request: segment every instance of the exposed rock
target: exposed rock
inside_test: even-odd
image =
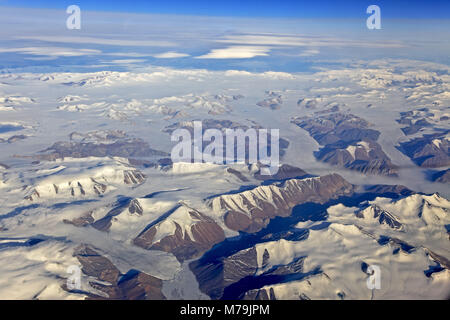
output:
[[[375,142],[368,140],[370,141],[361,141],[349,144],[345,143],[344,144],[338,143],[332,145],[328,145],[322,148],[317,152],[314,153],[317,159],[330,164],[367,174],[378,174],[390,176],[397,176],[397,168],[382,150],[380,145]]]
[[[329,107],[329,108],[319,111],[314,112],[315,115],[317,115],[329,113],[339,112],[340,110],[340,108],[338,104],[334,104],[334,105]]]
[[[211,297],[211,299],[225,299],[224,295],[228,287],[239,286],[239,282],[245,279],[281,279],[285,276],[297,275],[296,276],[302,275],[303,269],[303,265],[305,257],[297,257],[285,265],[277,265],[264,272],[256,274],[257,272],[265,268],[270,258],[267,249],[263,254],[263,262],[260,268],[258,266],[257,255],[257,251],[255,247],[251,247],[240,251],[230,256],[210,261],[204,261],[201,259],[193,262],[189,265],[198,280],[200,290]],[[241,297],[247,299],[258,297],[258,292],[252,290],[247,297],[245,293]],[[268,295],[261,295],[259,299],[267,299]]]
[[[436,182],[446,183],[450,183],[450,169],[446,169],[448,170],[443,170],[438,172],[433,175],[432,180]]]
[[[352,114],[334,113],[333,114],[309,118],[310,117],[294,118],[292,122],[309,132],[312,137],[319,143],[322,145],[326,145],[335,143],[339,141],[358,141],[366,139],[369,140],[376,141],[380,134],[378,131],[369,128],[369,123],[365,120]]]
[[[131,138],[121,131],[96,131],[85,134],[74,132],[69,135],[71,141],[67,142],[61,141],[55,143],[50,147],[33,156],[33,158],[41,160],[53,160],[68,157],[76,158],[95,157],[125,157],[123,158],[136,157],[168,156],[168,153],[150,148],[149,144],[141,139],[137,138]]]
[[[240,172],[236,170],[231,168],[227,168],[226,171],[231,174],[235,176],[240,180],[244,182],[248,182],[249,180]]]
[[[135,167],[152,168],[159,168],[163,169],[170,168],[172,165],[172,160],[169,158],[163,158],[159,159],[156,161],[151,161],[143,159],[128,158],[129,164]]]
[[[304,99],[300,99],[296,102],[299,107],[303,107],[307,109],[316,109],[318,104],[319,103],[321,99],[319,98],[302,98]]]
[[[119,278],[120,272],[108,259],[104,257],[99,254],[93,249],[86,245],[82,245],[75,250],[74,255],[79,261],[82,265],[82,270],[84,274],[97,278],[98,280],[107,282],[111,284],[116,283]]]
[[[95,292],[86,292],[88,299],[105,299],[132,300],[161,300],[165,298],[162,292],[162,280],[137,270],[130,270],[123,276],[117,268],[110,260],[99,254],[93,249],[86,245],[81,245],[75,250],[74,255],[82,265],[82,272],[86,275],[95,278],[97,281],[89,281],[89,285],[94,289],[102,292],[105,296]]]
[[[380,132],[369,128],[369,123],[365,120],[352,114],[332,113],[332,114],[315,117],[309,117],[295,118],[291,121],[308,132],[317,142],[323,146],[319,151],[314,153],[317,159],[334,165],[368,174],[378,174],[392,176],[397,176],[397,168],[383,151],[381,147],[377,142]]]
[[[254,175],[255,178],[259,180],[283,180],[295,178],[302,178],[308,176],[308,173],[301,169],[297,167],[286,164],[282,164],[279,168],[276,174],[272,175],[263,175],[261,174],[261,170],[258,170]]]
[[[160,250],[172,253],[181,261],[197,257],[209,249],[215,244],[225,240],[224,232],[220,226],[210,218],[196,210],[188,207],[184,205],[180,205],[164,215],[162,219],[151,224],[144,229],[134,240],[134,244],[149,250]],[[168,233],[161,234],[160,229],[172,230]]]
[[[417,108],[419,109],[412,110],[405,112],[400,112],[400,119],[396,120],[400,124],[406,125],[406,127],[401,128],[401,129],[405,135],[411,135],[421,131],[437,129],[445,129],[450,124],[448,115],[448,111],[444,110],[428,108]]]
[[[28,136],[26,135],[14,135],[5,139],[1,138],[0,139],[0,143],[13,143],[28,138]]]
[[[386,185],[380,184],[382,185],[374,185],[366,186],[364,191],[368,192],[382,195],[386,195],[387,194],[395,198],[399,196],[407,196],[413,194],[414,192],[405,186],[401,185]]]
[[[276,300],[275,294],[273,288],[270,288],[268,293],[264,288],[263,290],[259,289],[251,290],[246,292],[243,298],[243,300]]]
[[[242,251],[222,260],[203,263],[201,260],[195,261],[190,264],[190,268],[196,276],[201,291],[209,295],[213,299],[220,299],[224,293],[224,288],[250,275],[254,275],[258,268],[257,259],[257,250],[253,247]]]
[[[134,185],[139,184],[145,181],[145,175],[140,172],[140,171],[127,166],[119,166],[114,170],[96,171],[94,168],[90,177],[89,174],[77,176],[68,176],[66,180],[61,179],[56,183],[49,183],[44,179],[41,183],[37,183],[33,188],[29,190],[24,198],[30,201],[35,201],[44,196],[48,197],[49,196],[73,197],[96,196],[102,195],[108,191],[110,184],[121,183],[129,185]]]
[[[450,153],[449,149],[450,141],[450,130],[443,133],[437,133],[425,135],[400,144],[398,148],[401,151],[419,166],[424,167],[433,168],[449,166],[450,164]]]
[[[257,232],[267,225],[271,219],[277,216],[289,216],[293,207],[301,203],[312,202],[323,203],[340,196],[349,195],[353,193],[353,186],[340,176],[336,174],[332,174],[320,177],[303,179],[290,179],[278,184],[273,184],[265,186],[259,186],[253,189],[233,194],[222,195],[208,200],[208,205],[216,212],[223,212],[226,226],[232,230],[248,232]]]
[[[285,265],[280,265],[276,266],[269,270],[265,272],[264,271],[264,275],[286,275],[298,273],[302,272],[303,270],[304,261],[306,257],[298,257],[289,263]],[[264,268],[264,265],[261,267]]]
[[[268,92],[266,93],[270,96],[269,97],[257,103],[258,106],[269,108],[273,110],[275,110],[280,109],[283,102],[282,97],[282,96],[274,92]]]
[[[125,170],[124,173],[124,183],[127,184],[139,184],[145,181],[145,175],[138,170]]]
[[[358,211],[355,213],[358,218],[373,218],[378,219],[380,224],[384,224],[388,226],[393,229],[401,230],[403,229],[403,225],[395,215],[387,211],[376,205],[370,205],[368,208]]]
[[[143,209],[141,205],[138,200],[134,199],[130,202],[128,209],[129,213],[133,214],[142,215],[143,213]]]
[[[247,131],[249,129],[263,129],[261,126],[255,123],[253,125],[249,126],[233,121],[229,120],[207,119],[201,119],[202,130],[202,134],[209,129],[216,129],[221,131],[224,137],[223,146],[223,155],[226,155],[226,129]],[[189,131],[192,138],[194,135],[194,121],[187,121],[177,122],[164,128],[163,132],[170,134],[174,131],[178,129],[185,129]],[[289,141],[281,137],[279,139],[279,153],[281,158],[285,154],[285,150],[289,147]],[[267,143],[268,155],[271,151],[271,136],[269,131],[267,135]],[[210,141],[203,141],[202,149],[203,149],[210,144]],[[248,150],[249,144],[246,138],[245,145],[245,150]],[[232,151],[236,154],[237,148],[237,143],[234,144],[235,150]],[[246,159],[248,159],[248,154],[246,154]],[[259,161],[259,153],[257,156]]]
[[[73,220],[64,219],[63,221],[64,223],[73,225],[79,227],[83,227],[91,224],[95,221],[93,217],[92,216],[92,212],[89,212],[77,218],[71,219]]]

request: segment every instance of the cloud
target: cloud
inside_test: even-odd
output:
[[[107,52],[109,53],[104,53],[105,56],[123,57],[129,57],[136,58],[149,57],[150,55],[148,54],[132,52]]]
[[[170,51],[168,52],[152,55],[154,56],[152,57],[159,58],[167,59],[172,58],[176,58],[187,57],[191,55],[185,53],[181,53]]]
[[[79,44],[111,45],[114,46],[146,46],[165,47],[176,46],[176,43],[171,42],[167,41],[151,40],[139,40],[117,39],[111,39],[91,37],[85,37],[63,36],[19,36],[15,39],[26,40],[31,40],[47,42]]]
[[[302,57],[307,57],[316,55],[320,53],[320,51],[316,49],[309,49],[305,50],[298,55]]]
[[[102,53],[102,51],[93,49],[81,49],[62,47],[26,47],[22,48],[0,48],[0,53],[18,53],[23,54],[43,56],[56,57],[62,57],[60,56],[67,57],[80,56],[93,55],[97,55]]]
[[[274,34],[241,34],[237,35],[229,35],[225,36],[221,39],[216,40],[216,42],[234,44],[256,45],[267,46],[272,46],[294,47],[298,46],[313,47],[354,47],[385,48],[398,48],[405,47],[405,45],[398,41],[374,41],[352,40],[336,38],[322,37],[309,37],[296,35]]]
[[[145,62],[147,61],[144,59],[119,59],[115,60],[108,61],[105,63],[122,64],[131,64]]]
[[[217,49],[213,49],[207,54],[201,56],[195,57],[198,59],[237,59],[252,58],[258,56],[268,56],[268,52],[270,51],[270,47],[250,46],[232,46],[227,48]]]

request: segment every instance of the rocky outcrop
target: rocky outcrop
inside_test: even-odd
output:
[[[223,259],[204,263],[200,260],[192,262],[190,266],[198,281],[200,290],[205,293],[213,299],[219,299],[221,298],[226,287],[248,276],[254,275],[258,268],[257,259],[257,250],[253,247],[249,249],[243,250],[229,257]]]
[[[202,119],[201,124],[202,134],[209,129],[216,129],[222,132],[225,138],[227,129],[236,130],[241,130],[244,132],[250,129],[264,129],[261,125],[254,123],[250,125],[241,124],[241,123],[229,120],[207,119]],[[192,138],[194,135],[194,121],[185,121],[177,122],[168,126],[163,129],[163,132],[170,134],[178,129],[185,129],[189,131]],[[289,141],[279,136],[279,153],[281,158],[284,155],[289,145]],[[271,136],[269,131],[267,135],[267,144],[268,154],[270,154],[271,148]],[[210,141],[203,141],[202,149],[203,149],[210,144]],[[223,145],[224,149],[223,151],[223,155],[226,155],[226,141],[224,138]],[[247,151],[249,146],[246,138],[245,147]],[[235,147],[234,154],[236,154],[237,150],[237,145],[235,142],[234,147]],[[248,155],[246,155],[246,159],[248,159]],[[257,156],[259,160],[259,153]]]
[[[397,198],[400,196],[408,196],[414,193],[414,192],[405,186],[401,185],[390,185],[381,184],[377,185],[370,185],[365,187],[365,191],[371,193],[378,194],[381,196],[385,195],[390,197],[393,198]]]
[[[448,128],[449,120],[448,112],[444,109],[432,108],[425,107],[412,110],[405,112],[400,112],[400,119],[397,120],[398,123],[406,126],[401,128],[401,129],[405,135],[412,135],[418,132],[428,130],[445,130],[445,128]]]
[[[377,219],[380,224],[386,225],[393,229],[399,230],[403,230],[403,225],[395,215],[387,211],[376,205],[370,205],[369,207],[363,210],[358,211],[355,213],[358,218],[370,218]]]
[[[268,289],[270,290],[262,289],[258,289],[250,290],[246,292],[244,298],[243,296],[243,300],[277,300],[273,288]]]
[[[380,145],[372,141],[361,141],[349,144],[345,143],[344,144],[338,143],[321,148],[315,155],[317,159],[330,164],[367,174],[393,176],[397,176],[397,167],[393,165],[391,161],[382,150]]]
[[[282,96],[272,91],[266,92],[267,96],[269,97],[257,103],[256,104],[261,107],[269,108],[273,110],[277,110],[281,108],[281,106],[283,103]]]
[[[100,167],[96,171],[95,167],[91,172],[82,173],[78,176],[68,176],[64,179],[58,179],[53,183],[48,179],[44,179],[28,191],[24,199],[31,201],[35,201],[41,198],[68,197],[79,197],[100,196],[104,194],[110,189],[114,189],[111,185],[119,184],[134,185],[140,184],[144,182],[146,178],[144,174],[138,170],[122,164],[116,167],[107,167],[102,171]]]
[[[309,202],[323,203],[338,197],[352,194],[353,190],[353,186],[340,176],[336,174],[332,174],[324,176],[313,178],[287,180],[281,183],[263,186],[259,186],[253,189],[233,194],[222,195],[208,200],[208,205],[216,212],[223,214],[226,226],[232,230],[248,232],[257,232],[266,226],[273,217],[280,216],[286,216],[290,215],[292,208],[299,204]]]
[[[75,250],[74,255],[79,261],[82,267],[82,272],[95,280],[89,280],[89,285],[94,290],[85,293],[89,299],[106,299],[129,300],[161,300],[166,298],[162,293],[162,280],[137,270],[130,270],[125,274],[121,274],[118,268],[107,258],[99,254],[93,249],[87,245],[81,245]]]
[[[135,157],[168,156],[166,152],[159,151],[151,148],[147,142],[139,138],[133,138],[121,131],[94,131],[85,134],[74,132],[69,135],[70,141],[60,141],[55,143],[50,147],[31,157],[40,160],[49,160],[62,159],[68,157],[75,158],[98,157],[125,157],[123,158]]]
[[[135,245],[151,250],[160,250],[172,253],[176,256],[179,261],[182,261],[200,256],[204,252],[211,248],[215,244],[220,242],[225,239],[224,231],[214,220],[194,209],[188,207],[184,205],[180,205],[164,215],[162,219],[151,224],[144,229],[134,240]]]
[[[285,180],[295,178],[303,178],[309,175],[308,174],[308,173],[301,169],[297,167],[286,164],[282,164],[279,168],[276,174],[272,175],[263,175],[262,176],[260,168],[256,173],[255,171],[254,177],[258,180]]]
[[[400,144],[401,145],[397,148],[406,155],[411,158],[411,160],[419,166],[429,168],[435,168],[449,166],[450,164],[450,153],[449,149],[450,141],[450,131],[442,133],[438,133],[425,135]]]
[[[438,172],[433,175],[432,180],[436,182],[446,183],[450,183],[450,169],[446,169],[448,170],[443,170]]]
[[[202,259],[192,262],[190,267],[200,285],[200,290],[214,299],[228,298],[226,295],[226,289],[239,287],[242,282],[247,280],[258,282],[258,280],[264,279],[263,281],[277,281],[289,276],[302,274],[305,257],[297,257],[288,263],[274,266],[262,272],[257,272],[265,269],[269,263],[270,257],[269,252],[265,249],[262,255],[262,262],[260,266],[258,265],[257,250],[254,246],[240,251],[230,256],[210,261],[202,261]],[[245,291],[239,294],[239,298],[245,298]],[[259,297],[263,299],[268,297]]]
[[[315,117],[294,118],[292,122],[307,131],[317,142],[323,146],[320,150],[314,153],[315,157],[319,160],[330,164],[368,174],[375,174],[391,176],[396,176],[398,169],[391,161],[389,157],[384,153],[381,147],[377,142],[380,132],[370,128],[367,121],[352,114],[332,113],[332,114]]]

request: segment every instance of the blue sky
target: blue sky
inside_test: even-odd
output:
[[[261,0],[229,0],[225,1],[203,0],[146,0],[119,1],[107,0],[71,0],[67,1],[55,0],[0,0],[0,6],[39,8],[65,8],[72,4],[76,4],[86,10],[121,12],[152,13],[189,15],[224,16],[265,17],[327,18],[358,18],[370,4],[375,4],[381,7],[384,18],[430,19],[450,19],[450,0],[442,0],[421,1],[413,0],[316,0],[312,1],[296,0],[281,0],[277,1]]]
[[[450,11],[450,1],[433,1],[428,3],[413,1],[311,1],[257,1],[231,0],[226,2],[186,1],[49,1],[0,0],[0,70],[52,71],[56,70],[69,71],[119,70],[140,69],[153,66],[180,68],[231,69],[254,71],[309,71],[324,64],[362,60],[384,59],[388,58],[427,60],[446,64],[450,64],[450,19],[446,19]],[[381,9],[382,29],[369,31],[365,23],[368,16],[366,9],[369,4],[378,4]],[[67,15],[66,8],[73,3],[81,6],[81,30],[69,30],[66,26]]]

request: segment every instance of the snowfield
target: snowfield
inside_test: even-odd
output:
[[[196,276],[188,265],[219,244],[225,260],[250,248],[257,250],[255,259],[241,262],[240,266],[252,266],[249,275],[258,278],[276,270],[287,276],[280,282],[261,286],[258,290],[245,292],[245,297],[264,293],[282,299],[447,299],[450,293],[450,189],[448,184],[429,180],[430,174],[450,167],[444,150],[440,150],[442,167],[435,169],[420,167],[398,148],[400,144],[415,137],[444,132],[443,138],[432,140],[432,144],[442,149],[448,139],[450,104],[450,67],[440,64],[409,60],[377,60],[369,63],[357,62],[342,68],[323,68],[314,73],[252,72],[235,70],[215,71],[199,69],[182,70],[160,67],[147,68],[142,72],[40,73],[0,73],[0,104],[0,274],[0,299],[84,299],[99,291],[92,283],[101,280],[84,272],[80,291],[66,291],[67,267],[82,264],[73,253],[80,244],[88,245],[118,269],[121,276],[134,269],[162,280],[162,293],[169,298],[208,298],[208,281]],[[244,164],[170,163],[170,150],[174,146],[166,127],[203,119],[226,120],[280,130],[280,136],[290,141],[281,162],[307,171],[308,177],[287,177],[264,182],[256,174],[258,167]],[[354,115],[367,121],[372,129],[380,132],[379,147],[399,170],[398,177],[367,175],[317,160],[315,154],[321,146],[306,131],[291,123],[292,118],[315,117],[336,112]],[[366,186],[375,185],[404,185],[412,193],[402,194],[392,190],[362,197]],[[372,150],[368,141],[361,140],[342,148],[355,160],[358,154],[366,155]],[[366,268],[375,264],[381,269],[381,289],[368,289]],[[345,186],[329,196],[323,178],[336,172]],[[288,280],[296,260],[302,258],[301,279]],[[49,147],[65,147],[70,143],[78,149],[67,157]],[[247,247],[244,234],[260,232],[262,237]],[[316,204],[294,215],[298,200]],[[405,125],[417,125],[410,137],[401,130]],[[270,223],[276,219],[287,226],[282,232]],[[291,239],[289,233],[305,231],[305,238]],[[145,234],[144,245],[136,245],[136,239]],[[302,196],[317,191],[317,196]]]

